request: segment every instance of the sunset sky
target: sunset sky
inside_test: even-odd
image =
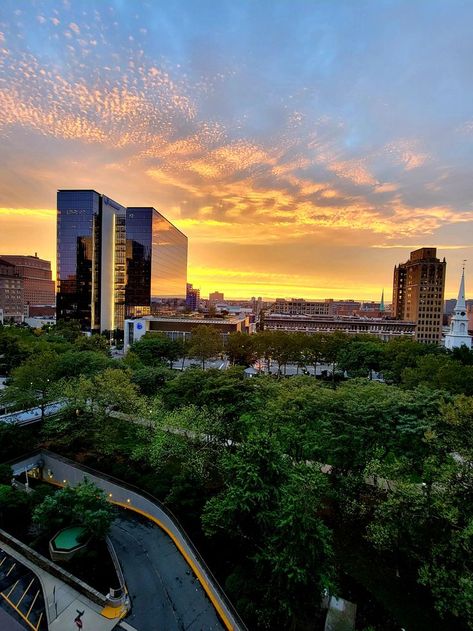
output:
[[[462,259],[467,259],[467,290],[473,298],[473,2],[456,0],[154,0],[149,2],[134,0],[2,0],[0,7],[0,253],[35,253],[55,261],[56,189],[61,188],[93,188],[126,205],[155,206],[189,236],[189,280],[206,294],[219,289],[229,297],[379,298],[383,287],[390,298],[393,264],[407,259],[411,248],[434,245],[447,260],[447,297],[456,294]]]

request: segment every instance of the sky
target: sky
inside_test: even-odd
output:
[[[282,297],[379,299],[383,287],[390,296],[394,264],[405,260],[416,247],[437,246],[439,257],[447,257],[447,298],[456,295],[462,260],[467,258],[466,281],[473,288],[473,212],[473,2],[456,0],[63,0],[2,0],[0,7],[0,253],[35,253],[55,261],[56,190],[62,188],[93,188],[127,206],[155,206],[189,236],[189,279],[206,296],[209,291],[224,290],[227,297]]]

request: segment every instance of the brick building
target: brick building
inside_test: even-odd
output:
[[[15,265],[1,258],[0,259],[0,323],[15,322],[22,322],[24,313],[23,280],[16,271]]]
[[[23,281],[23,298],[25,305],[29,305],[33,306],[40,305],[55,305],[55,285],[52,279],[51,262],[37,257],[39,256],[17,255],[0,255],[0,258],[14,266],[17,274]]]
[[[393,298],[392,311],[395,318],[416,323],[416,340],[423,343],[432,343],[439,344],[442,338],[442,329],[446,265],[446,260],[440,261],[436,255],[436,248],[421,248],[412,252],[408,261],[394,267]]]

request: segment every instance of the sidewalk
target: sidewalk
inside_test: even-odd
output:
[[[120,622],[120,618],[110,619],[110,608],[106,607],[106,615],[102,615],[102,608],[65,583],[38,567],[11,547],[2,542],[0,546],[6,553],[15,558],[37,575],[42,586],[47,613],[49,631],[72,631],[76,628],[74,621],[79,611],[84,612],[81,619],[83,624],[83,631],[112,631]]]

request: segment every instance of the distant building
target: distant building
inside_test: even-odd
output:
[[[24,313],[23,279],[16,270],[15,265],[3,259],[0,259],[0,324],[11,322],[20,323],[23,321]]]
[[[271,312],[275,314],[294,315],[328,315],[332,313],[332,301],[307,301],[302,298],[293,298],[289,300],[281,298],[277,298],[271,308]]]
[[[200,306],[200,290],[193,287],[192,283],[187,283],[186,288],[186,308],[190,311],[198,311]]]
[[[153,208],[126,208],[112,199],[93,190],[59,190],[57,200],[58,217],[57,224],[57,320],[78,319],[85,331],[123,330],[126,311],[137,316],[150,311],[152,296],[179,296],[184,299],[187,270],[187,238]]]
[[[395,337],[414,337],[416,327],[415,323],[383,318],[365,318],[358,316],[292,316],[270,313],[265,316],[263,329],[276,331],[280,330],[288,332],[299,332],[307,334],[322,333],[331,333],[338,331],[354,335],[366,334],[373,335],[385,341],[389,340]]]
[[[23,280],[23,297],[25,304],[31,306],[46,305],[55,306],[55,285],[52,277],[51,262],[46,260],[40,259],[35,253],[35,256],[21,255],[0,255],[0,258],[14,265],[17,273]]]
[[[33,328],[42,328],[45,326],[56,325],[56,318],[50,318],[42,316],[43,317],[25,317],[24,323]]]
[[[262,297],[252,297],[250,303],[250,305],[255,315],[259,315],[259,314],[264,307],[266,303],[263,303]]]
[[[148,316],[138,319],[127,319],[125,323],[125,330],[124,347],[126,352],[131,344],[142,337],[149,332],[163,333],[173,340],[190,339],[195,328],[201,326],[211,326],[219,330],[224,340],[230,333],[237,332],[241,332],[250,334],[254,332],[254,325],[248,317],[206,318],[202,317],[184,316],[169,317],[163,316]]]
[[[213,303],[214,304],[218,302],[223,302],[224,300],[224,293],[222,292],[214,291],[216,292],[209,293],[209,303]]]
[[[465,296],[464,269],[461,278],[458,296],[454,310],[454,313],[451,319],[449,332],[445,335],[445,347],[450,350],[464,346],[471,350],[472,344],[472,337],[468,333],[468,316],[466,311]]]
[[[408,261],[395,267],[394,272],[392,312],[395,318],[416,323],[416,340],[423,343],[429,343],[440,344],[442,336],[442,322],[446,267],[445,258],[441,262],[436,256],[436,248],[421,248],[411,253]]]

